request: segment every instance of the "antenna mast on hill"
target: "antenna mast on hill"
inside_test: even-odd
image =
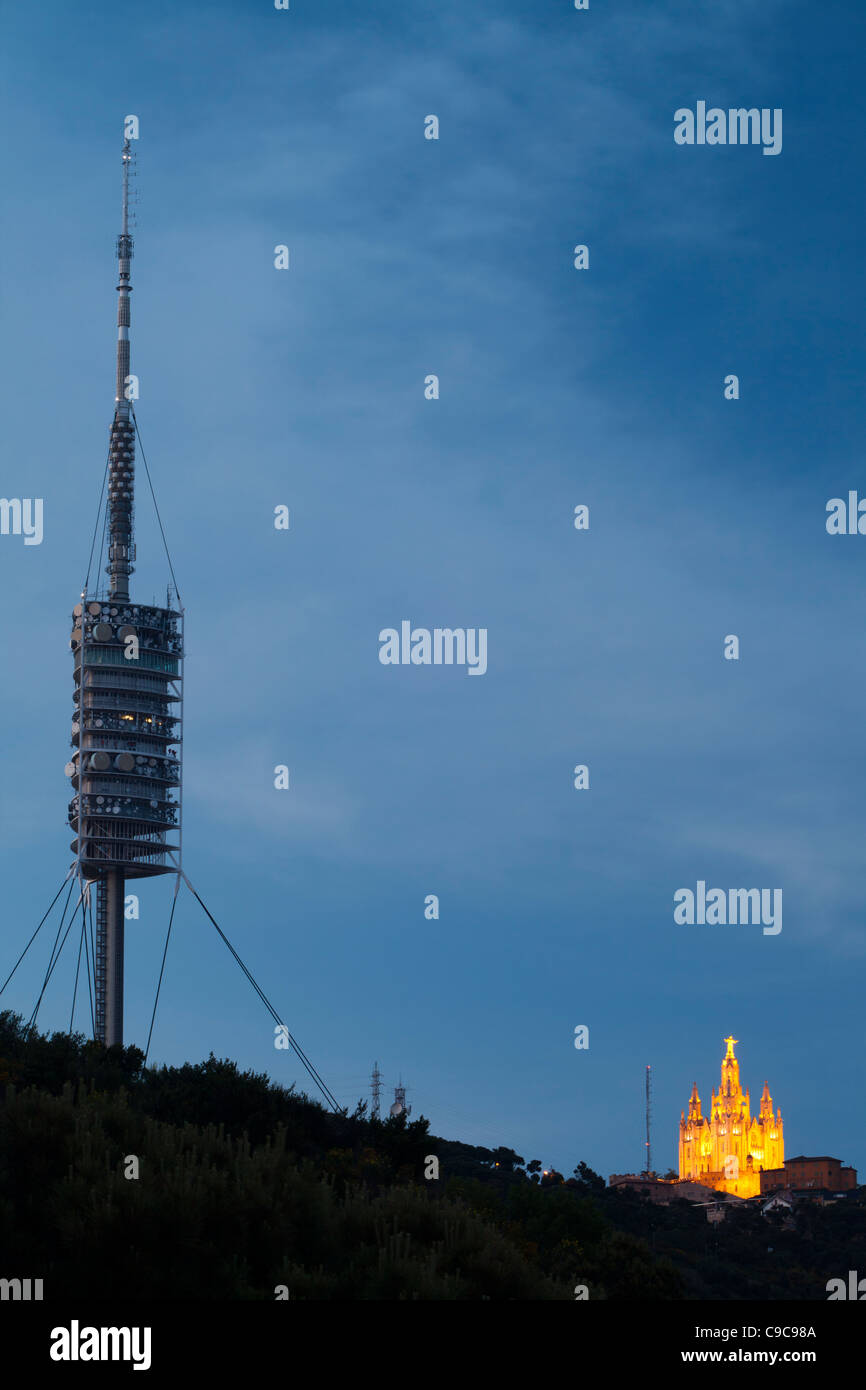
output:
[[[406,1106],[406,1088],[402,1083],[402,1078],[399,1083],[395,1086],[395,1100],[390,1109],[390,1116],[395,1117],[401,1114],[405,1113],[407,1117],[411,1114],[412,1106]]]
[[[651,1152],[651,1135],[650,1131],[651,1113],[651,1066],[647,1064],[645,1076],[646,1120],[646,1139],[645,1144],[646,1156],[646,1164],[645,1171],[648,1177],[652,1171]]]

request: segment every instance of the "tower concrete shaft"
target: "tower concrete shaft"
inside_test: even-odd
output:
[[[99,893],[105,895],[104,979],[105,978],[104,1036],[98,1040],[108,1046],[123,1042],[124,959],[124,879],[121,871],[112,869],[108,871],[99,884]]]

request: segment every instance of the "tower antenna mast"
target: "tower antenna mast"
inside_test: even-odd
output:
[[[651,1149],[651,1066],[647,1064],[645,1074],[646,1131],[645,1149],[646,1153],[646,1166],[645,1171],[648,1177],[652,1172]]]
[[[114,431],[119,426],[118,434],[127,434],[131,413],[128,380],[130,373],[130,328],[131,260],[133,256],[133,239],[129,231],[129,182],[132,159],[131,141],[126,137],[122,151],[122,198],[121,231],[117,239],[118,293],[115,410]],[[129,600],[129,582],[134,554],[132,538],[134,493],[133,446],[130,441],[128,468],[124,470],[124,489],[113,489],[109,494],[109,560],[110,592],[112,599]]]

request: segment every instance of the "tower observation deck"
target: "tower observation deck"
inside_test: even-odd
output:
[[[74,707],[71,737],[73,752],[66,769],[74,794],[69,804],[69,824],[76,836],[72,843],[82,880],[96,883],[95,998],[96,1039],[108,1045],[123,1042],[124,914],[126,880],[180,871],[183,623],[182,608],[133,602],[128,589],[136,552],[133,537],[136,434],[130,366],[130,265],[134,249],[128,217],[131,150],[129,138],[123,143],[122,229],[117,241],[118,290],[116,395],[109,442],[107,499],[104,519],[108,545],[107,584],[99,581],[92,593],[86,587],[73,610],[70,645],[74,655]]]

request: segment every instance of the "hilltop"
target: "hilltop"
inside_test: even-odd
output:
[[[709,1227],[703,1212],[683,1202],[663,1210],[611,1189],[582,1162],[569,1180],[502,1146],[492,1150],[430,1135],[427,1118],[371,1118],[361,1102],[353,1113],[332,1114],[308,1096],[216,1057],[177,1067],[147,1067],[137,1047],[105,1048],[79,1035],[28,1033],[19,1016],[0,1013],[0,1238],[5,1276],[43,1278],[46,1301],[65,1297],[273,1300],[281,1287],[295,1300],[574,1300],[576,1286],[585,1286],[589,1299],[823,1298],[826,1279],[866,1261],[866,1212],[857,1193],[844,1211],[815,1209],[802,1215],[802,1229],[772,1228],[758,1212],[737,1212],[721,1227]]]

